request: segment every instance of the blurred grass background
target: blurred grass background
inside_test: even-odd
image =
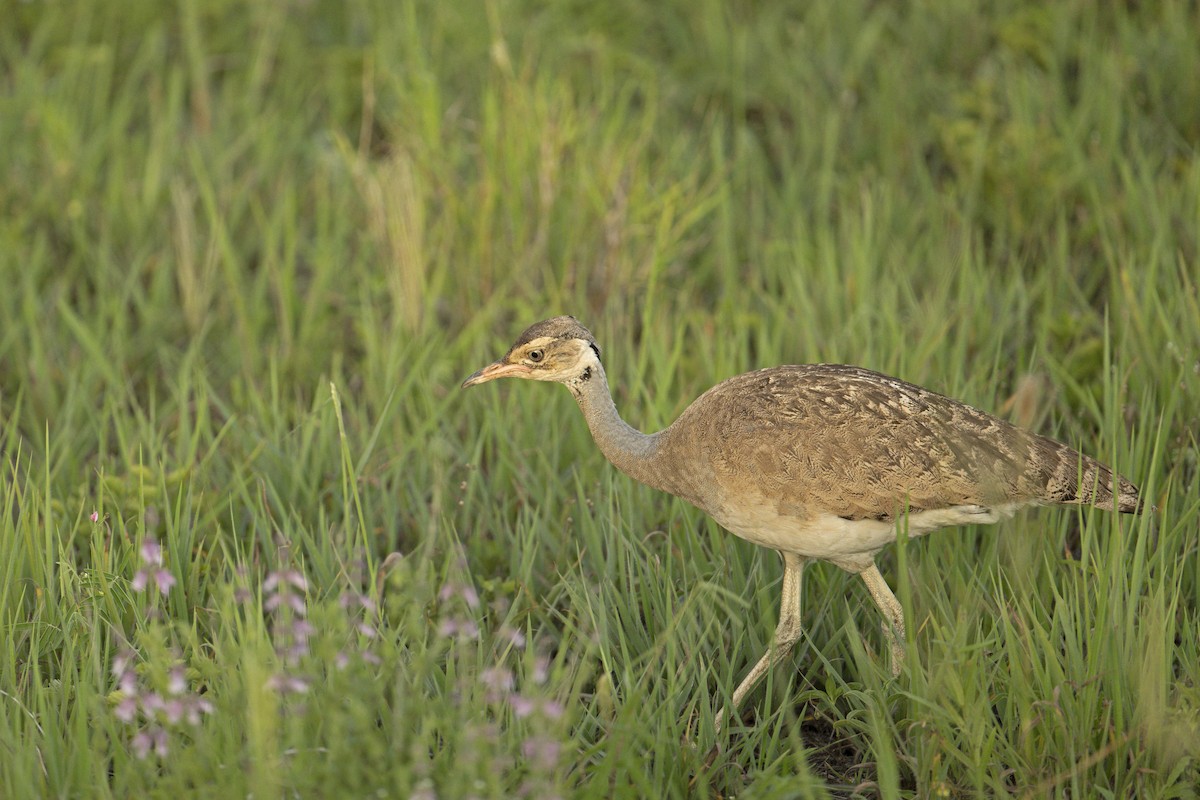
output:
[[[1200,444],[1200,14],[1195,3],[871,2],[310,2],[6,0],[0,6],[0,575],[0,796],[775,797],[1194,797],[1200,780]],[[1032,511],[998,527],[948,531],[893,550],[882,562],[910,617],[910,665],[889,683],[876,614],[854,577],[821,566],[805,574],[805,639],[707,761],[715,711],[769,641],[777,613],[778,558],[730,536],[689,506],[630,482],[602,461],[566,392],[516,384],[459,393],[462,377],[502,353],[525,324],[571,312],[597,333],[623,416],[644,431],[662,427],[713,382],[754,367],[810,361],[854,362],[931,387],[1078,445],[1133,478],[1160,511],[1140,519],[1075,510]],[[148,685],[185,665],[188,691],[214,704],[198,725],[170,725],[169,752],[138,758],[112,661],[131,648]],[[265,580],[293,569],[304,574],[312,651],[294,664]],[[131,587],[146,538],[160,539],[175,586],[162,597]],[[370,595],[376,637],[355,629],[338,596]],[[272,676],[304,673],[309,690],[290,698]],[[334,668],[345,642],[373,657]]]

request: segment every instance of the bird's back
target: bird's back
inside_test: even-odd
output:
[[[848,366],[818,364],[765,369],[730,378],[701,395],[662,435],[661,461],[664,487],[720,518],[751,509],[803,520],[818,516],[890,522],[899,514],[968,507],[1011,509],[1026,504],[1080,503],[1132,513],[1138,506],[1137,488],[1104,465],[1060,443],[1032,433],[945,396],[869,370]]]

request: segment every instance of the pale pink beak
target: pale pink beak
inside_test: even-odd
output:
[[[485,367],[471,375],[461,384],[461,388],[465,388],[490,381],[494,379],[505,377],[525,377],[533,370],[523,364],[514,364],[498,361]]]

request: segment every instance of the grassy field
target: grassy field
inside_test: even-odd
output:
[[[1200,781],[1200,12],[1195,3],[849,2],[302,2],[0,2],[0,697],[0,797],[744,797],[1196,797]],[[1038,509],[996,526],[948,530],[886,551],[880,565],[907,610],[909,664],[891,681],[878,614],[858,579],[826,564],[805,573],[805,638],[729,729],[714,733],[714,714],[770,640],[778,609],[780,559],[724,532],[694,508],[632,482],[604,462],[566,391],[521,383],[457,389],[531,321],[571,312],[598,335],[622,414],[643,431],[661,428],[713,382],[756,367],[813,361],[853,362],[923,384],[1077,445],[1135,480],[1158,513],[1121,518],[1088,509]]]

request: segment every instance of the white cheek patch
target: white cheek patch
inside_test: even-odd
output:
[[[577,397],[581,396],[583,390],[597,380],[602,373],[600,362],[594,350],[589,343],[583,340],[576,340],[580,348],[576,362],[563,381]]]

